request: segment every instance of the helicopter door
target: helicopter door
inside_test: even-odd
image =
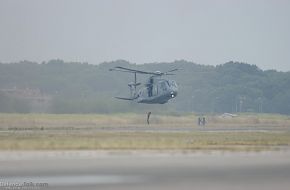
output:
[[[160,87],[159,89],[163,92],[166,92],[168,88],[167,89],[167,85],[165,81],[161,81],[163,82],[159,83]]]
[[[142,91],[142,96],[147,98],[148,96],[149,98],[149,88],[147,87],[148,88],[144,88]]]
[[[153,90],[152,94],[153,96],[157,96],[158,94],[158,85],[153,85]]]

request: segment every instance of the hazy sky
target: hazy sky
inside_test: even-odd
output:
[[[201,64],[217,65],[230,61],[240,61],[258,65],[261,69],[274,69],[286,71],[290,71],[290,0],[0,0],[0,62],[11,62],[23,60],[28,60],[40,62],[58,58],[68,61],[75,61],[88,62],[92,64],[119,59],[124,59],[138,64],[152,62],[170,62],[176,60],[183,59]]]

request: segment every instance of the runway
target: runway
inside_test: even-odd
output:
[[[8,185],[25,185],[31,189],[58,189],[62,190],[71,189],[80,189],[84,190],[103,189],[111,190],[118,189],[124,190],[137,189],[143,190],[152,189],[170,190],[177,189],[203,189],[241,190],[248,189],[252,190],[257,189],[270,190],[275,189],[284,190],[289,189],[290,183],[290,150],[275,152],[262,152],[258,153],[250,152],[246,153],[242,152],[222,152],[218,151],[214,152],[178,152],[126,151],[27,151],[1,152],[0,157],[0,189],[8,189]],[[36,188],[37,184],[42,186]]]

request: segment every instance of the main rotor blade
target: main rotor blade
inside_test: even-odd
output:
[[[109,71],[114,71],[123,72],[130,73],[134,73],[136,72],[126,70],[122,70],[113,68],[114,69],[109,69]]]
[[[153,75],[155,76],[170,75],[176,75],[168,72],[173,72],[179,70],[178,68],[170,70],[166,72],[159,72],[161,71],[151,72],[143,71],[139,70],[131,69],[119,66],[117,66],[112,69],[109,70],[112,71],[127,72],[132,73],[147,74]]]
[[[179,70],[177,67],[176,69],[170,70],[164,73],[173,72]]]
[[[131,69],[123,67],[117,66],[118,67],[114,67],[116,68],[115,71],[119,71],[123,72],[121,71],[126,72],[136,73],[143,74],[151,74],[155,75],[155,73],[153,72],[140,71],[140,70]]]

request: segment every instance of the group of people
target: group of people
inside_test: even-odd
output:
[[[198,125],[201,126],[205,126],[206,122],[206,121],[205,117],[199,117],[198,120]]]

